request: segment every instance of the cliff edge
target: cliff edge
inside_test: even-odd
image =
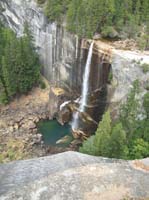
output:
[[[66,152],[60,154],[23,161],[17,161],[7,164],[0,165],[0,199],[3,200],[25,200],[74,200],[105,200],[136,199],[140,200],[149,198],[149,158],[137,161],[127,161],[97,157],[82,154],[75,152]]]

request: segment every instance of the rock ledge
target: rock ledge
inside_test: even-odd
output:
[[[127,199],[131,198],[140,200],[149,198],[149,177],[148,168],[149,158],[138,161],[147,167],[142,170],[141,165],[136,167],[135,161],[127,161],[97,157],[82,154],[75,152],[66,152],[55,155],[23,161],[17,161],[7,164],[0,165],[0,200],[7,200],[9,199],[14,200],[20,199],[27,200],[76,200],[114,200]]]

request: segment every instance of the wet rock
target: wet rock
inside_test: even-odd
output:
[[[56,140],[56,144],[63,144],[70,143],[73,139],[71,136],[67,135],[65,136],[57,141]]]
[[[77,139],[73,140],[70,144],[70,150],[76,150],[74,151],[78,150],[79,146],[82,144],[82,140],[80,139]]]
[[[73,137],[76,139],[80,139],[83,140],[88,138],[90,136],[88,135],[84,132],[83,131],[78,129],[79,130],[72,130]]]
[[[67,107],[65,107],[60,111],[58,113],[57,119],[60,124],[63,125],[66,123],[70,122],[72,115],[72,114],[69,108]]]

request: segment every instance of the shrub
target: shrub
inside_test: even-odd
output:
[[[141,138],[137,138],[139,139],[134,140],[132,145],[130,149],[130,158],[133,159],[141,159],[145,157],[148,157],[149,155],[149,143],[145,141]]]
[[[114,28],[115,27],[109,26],[105,26],[104,28],[103,26],[101,33],[103,37],[108,38],[114,38],[118,37],[118,33],[117,32]]]
[[[144,73],[145,73],[149,72],[149,64],[145,63],[141,65],[141,67]]]
[[[99,125],[95,134],[95,136],[93,136],[85,141],[80,149],[81,152],[87,153],[92,155],[96,155],[100,156],[100,155],[104,156],[108,156],[109,154],[109,142],[111,130],[111,122],[110,113],[108,110],[103,116],[102,120],[99,124]]]
[[[39,4],[43,4],[47,1],[45,0],[37,0],[37,3]]]
[[[97,151],[95,146],[94,145],[95,136],[92,136],[83,142],[83,146],[79,148],[79,150],[81,153],[85,153],[91,155],[96,155],[97,154],[96,151]]]
[[[23,159],[28,156],[27,150],[25,153],[25,149],[30,147],[26,143],[24,140],[20,139],[9,138],[9,139],[4,146],[0,146],[0,163],[3,163],[15,160],[19,160]]]
[[[113,79],[113,75],[112,71],[110,71],[108,77],[108,82],[111,83]]]
[[[143,105],[148,119],[149,117],[149,92],[147,92],[144,96],[143,101]]]
[[[44,81],[42,80],[40,80],[39,85],[41,89],[45,89],[46,87],[46,85]]]
[[[109,144],[110,148],[109,155],[109,157],[116,158],[127,158],[127,154],[126,139],[126,132],[125,132],[121,123],[117,123],[113,128],[112,131]]]
[[[147,50],[149,47],[149,36],[146,34],[144,34],[144,35],[138,38],[137,41],[138,46],[140,49],[141,50]]]

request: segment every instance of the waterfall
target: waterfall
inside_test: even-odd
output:
[[[85,107],[87,103],[88,95],[89,85],[89,81],[90,67],[92,58],[93,46],[94,42],[92,42],[90,46],[87,60],[84,73],[83,78],[83,84],[82,88],[81,97],[80,105],[78,111],[74,114],[72,124],[72,128],[73,130],[77,130],[78,128],[78,124],[79,112],[85,112]]]

